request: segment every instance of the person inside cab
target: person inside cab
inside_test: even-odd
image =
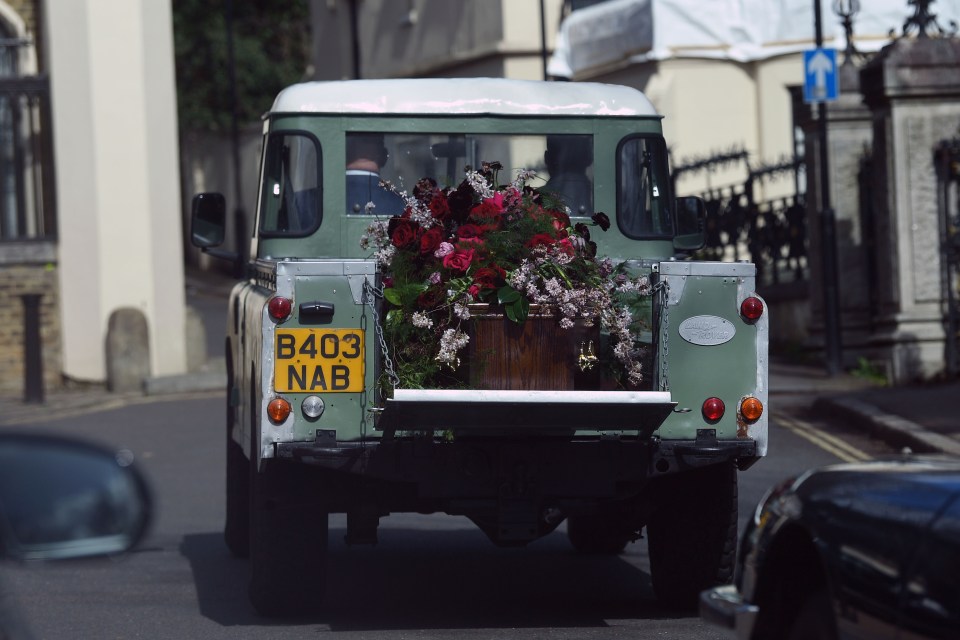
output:
[[[593,213],[593,183],[587,172],[592,163],[592,137],[587,135],[548,135],[544,159],[549,176],[548,182],[540,190],[557,195],[569,208],[572,216],[585,216]]]
[[[381,186],[380,171],[389,159],[382,134],[363,134],[347,134],[346,143],[346,209],[348,214],[362,214],[369,213],[380,216],[400,215],[406,207],[403,199],[396,193]],[[368,202],[373,204],[373,210],[368,209]]]

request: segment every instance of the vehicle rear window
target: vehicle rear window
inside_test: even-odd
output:
[[[513,181],[521,170],[535,173],[525,183],[556,196],[568,207],[573,216],[591,216],[594,212],[593,141],[592,135],[557,134],[380,133],[347,133],[346,142],[346,214],[371,214],[386,216],[401,214],[404,206],[393,198],[384,195],[383,191],[411,192],[420,178],[432,177],[440,187],[455,187],[463,180],[467,167],[479,170],[484,162],[499,162],[503,167],[497,175],[501,184]],[[381,182],[389,183],[390,187],[383,189]]]

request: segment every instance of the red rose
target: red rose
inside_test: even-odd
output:
[[[553,245],[556,241],[554,237],[548,234],[540,233],[533,236],[525,243],[525,247],[532,248],[543,245]]]
[[[575,254],[575,249],[570,239],[569,238],[565,238],[560,240],[557,244],[560,249],[566,254],[572,256]]]
[[[475,299],[479,299],[480,287],[475,284],[469,287],[468,290],[469,294]]]
[[[502,207],[490,199],[486,199],[480,204],[475,206],[471,209],[469,219],[479,224],[485,230],[491,230],[499,227],[501,218],[503,211]]]
[[[441,304],[445,297],[445,291],[443,287],[431,287],[419,295],[417,301],[417,306],[421,309],[429,310],[435,308]]]
[[[416,241],[418,226],[414,223],[407,219],[394,217],[390,221],[388,229],[392,243],[399,248],[404,248]]]
[[[430,200],[428,205],[432,215],[436,219],[441,221],[447,219],[451,213],[449,204],[447,198],[443,193],[438,191],[433,196]]]
[[[444,238],[442,230],[437,227],[432,227],[425,232],[424,232],[420,239],[420,254],[431,254],[437,249]]]
[[[556,210],[551,209],[546,212],[553,218],[553,227],[558,231],[563,231],[568,228],[570,224],[570,220],[566,213]]]
[[[474,239],[479,239],[483,235],[483,231],[479,226],[472,224],[463,224],[457,230],[457,235],[461,240]]]
[[[491,289],[496,288],[504,282],[505,272],[500,267],[484,267],[476,270],[473,277],[474,283],[482,289]]]
[[[469,267],[473,259],[475,253],[473,249],[467,250],[457,249],[443,258],[443,266],[451,270],[465,272]]]

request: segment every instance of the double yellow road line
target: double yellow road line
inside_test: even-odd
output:
[[[804,421],[791,417],[779,412],[774,412],[772,417],[774,422],[846,462],[861,462],[873,459],[870,455],[860,450],[838,437],[824,431]]]

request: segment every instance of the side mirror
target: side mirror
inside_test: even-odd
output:
[[[192,201],[191,222],[191,242],[194,246],[204,249],[216,247],[224,243],[226,226],[226,209],[224,196],[219,193],[201,193],[194,196]]]
[[[116,554],[129,550],[144,536],[151,518],[152,499],[144,477],[132,464],[132,454],[124,452],[117,453],[92,444],[57,436],[10,432],[0,434],[0,557],[28,560],[52,560]]]
[[[673,242],[675,250],[682,251],[695,251],[704,247],[706,242],[705,232],[706,226],[706,206],[702,198],[694,196],[678,197],[675,202],[676,216],[676,234]]]

